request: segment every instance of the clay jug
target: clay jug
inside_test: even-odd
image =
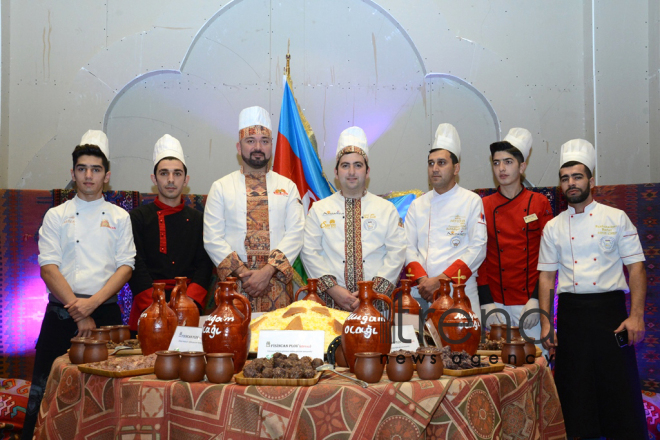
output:
[[[218,282],[215,297],[217,307],[209,316],[204,325],[202,335],[203,348],[206,353],[233,353],[234,369],[235,374],[241,371],[246,361],[250,344],[251,333],[249,327],[251,316],[251,309],[249,301],[242,295],[235,291],[234,282]],[[243,302],[246,310],[246,316],[240,313],[233,304],[236,300]]]
[[[325,302],[319,297],[317,293],[318,279],[308,278],[307,282],[309,283],[305,286],[301,287],[296,293],[294,298],[297,302],[299,293],[303,291],[308,291],[307,295],[301,300],[313,301],[323,306],[327,306]]]
[[[481,324],[479,319],[468,304],[468,299],[465,293],[465,284],[454,285],[454,303],[451,309],[459,309],[465,313],[452,312],[446,317],[445,324],[454,324],[457,326],[444,326],[440,334],[444,342],[451,347],[453,351],[461,351],[465,350],[469,355],[475,355],[481,338]],[[472,322],[468,326],[468,320],[465,314],[469,315]]]
[[[177,318],[175,313],[167,304],[165,297],[165,283],[154,283],[152,296],[153,302],[140,316],[138,323],[138,337],[143,356],[147,356],[161,350],[168,350],[171,340],[175,333],[177,325]]]
[[[400,279],[401,286],[393,291],[392,295],[392,299],[395,313],[406,310],[408,314],[419,315],[421,308],[419,303],[412,297],[411,293],[412,281],[408,279]],[[398,292],[402,292],[400,301],[396,296]],[[399,304],[401,304],[401,309],[399,309]]]
[[[427,315],[427,320],[431,320],[435,329],[439,329],[439,325],[442,315],[453,306],[453,300],[450,295],[451,291],[450,280],[441,278],[439,280],[440,286],[434,293],[434,301],[429,308],[434,310]]]
[[[235,308],[244,316],[246,315],[246,310],[244,302],[243,302],[238,299],[234,299],[233,302]],[[238,278],[236,277],[226,277],[226,281],[234,283],[233,285],[233,289],[237,292],[238,292],[238,286],[237,282]],[[217,307],[217,302],[216,305]]]
[[[171,293],[170,303],[169,306],[175,312],[179,326],[198,327],[200,317],[199,310],[193,300],[187,296],[187,277],[175,277],[176,284]]]
[[[384,295],[375,293],[373,289],[373,281],[359,281],[358,286],[358,295],[359,303],[357,309],[348,316],[344,323],[341,341],[343,352],[351,372],[355,372],[355,353],[362,352],[377,352],[383,354],[389,353],[391,348],[391,331],[394,315],[390,298]],[[388,303],[390,309],[389,319],[384,318],[372,303],[376,298]]]

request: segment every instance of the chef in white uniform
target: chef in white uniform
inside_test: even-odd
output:
[[[293,270],[291,266],[300,253],[305,219],[302,205],[296,185],[290,180],[269,169],[272,152],[272,127],[268,112],[260,107],[249,107],[239,114],[239,141],[235,146],[243,161],[242,168],[212,183],[205,206],[203,236],[205,249],[218,270],[219,279],[223,280],[229,275],[241,277],[241,290],[249,297],[254,312],[265,312],[288,306],[293,300],[292,284]]]
[[[369,174],[367,137],[360,127],[350,127],[342,132],[339,138],[336,157],[335,177],[339,180],[341,191],[313,204],[306,220],[302,258],[306,271],[310,278],[318,278],[322,299],[331,307],[352,311],[357,307],[357,281],[374,280],[374,291],[390,296],[396,285],[405,260],[405,235],[402,222],[394,204],[367,191],[366,184]]]
[[[476,274],[486,255],[487,230],[482,201],[478,195],[459,186],[456,182],[460,169],[461,144],[457,131],[451,124],[445,123],[439,125],[436,131],[433,146],[428,156],[428,173],[433,189],[412,202],[406,216],[405,227],[407,239],[406,264],[407,275],[418,285],[411,292],[426,310],[432,301],[432,295],[439,287],[439,278],[449,278],[455,284],[459,281],[467,286],[465,291],[470,300],[473,311],[479,311],[480,307],[476,278]]]
[[[587,438],[648,439],[634,346],[645,338],[644,309],[647,285],[644,254],[636,229],[625,212],[596,202],[590,193],[594,182],[595,150],[589,142],[575,138],[561,146],[559,175],[561,188],[568,201],[569,208],[547,223],[543,231],[539,257],[539,300],[541,309],[551,315],[556,274],[559,270],[558,286],[557,334],[547,316],[541,315],[541,337],[549,337],[543,343],[547,349],[556,348],[555,378],[568,436]],[[620,346],[614,335],[626,331],[628,345]],[[626,309],[625,292],[630,290],[630,315]],[[630,287],[626,282],[622,265],[628,268]]]

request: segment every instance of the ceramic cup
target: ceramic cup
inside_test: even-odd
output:
[[[105,327],[94,329],[92,329],[92,338],[96,340],[109,342],[110,340],[111,342],[110,333],[110,328],[108,328],[112,326],[105,326]]]
[[[179,366],[179,378],[186,382],[198,382],[204,379],[206,365],[205,358],[206,352],[181,352],[181,360]]]
[[[165,380],[173,380],[179,378],[180,354],[176,351],[171,351],[166,350],[162,351],[156,351],[157,356],[154,367],[154,373],[158,379]]]
[[[413,377],[414,369],[411,354],[393,353],[389,353],[386,369],[389,380],[396,382],[407,382]]]
[[[444,370],[442,358],[440,353],[418,353],[415,356],[418,362],[416,362],[416,367],[417,373],[420,379],[429,380],[438,380],[442,375]]]
[[[234,374],[233,353],[207,353],[206,356],[207,363],[206,364],[206,375],[209,382],[214,383],[225,383],[230,382]]]
[[[80,337],[75,338],[71,339],[71,347],[69,351],[69,356],[71,363],[76,364],[82,364],[84,361],[85,342],[86,338]]]
[[[93,339],[85,339],[84,343],[85,347],[83,357],[83,362],[85,363],[98,362],[103,361],[108,359],[107,341],[101,341]]]
[[[525,362],[525,352],[524,348],[525,342],[523,341],[514,340],[512,341],[503,343],[503,346],[501,356],[504,363],[510,364],[518,366],[522,366]]]
[[[356,359],[354,368],[356,377],[368,383],[375,383],[379,382],[383,374],[385,360],[380,358],[384,356],[377,352],[360,352],[355,354]]]

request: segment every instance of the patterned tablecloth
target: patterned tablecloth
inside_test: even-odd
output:
[[[422,381],[415,376],[411,382],[402,383],[390,382],[385,375],[381,382],[366,389],[327,371],[316,386],[308,387],[275,387],[241,386],[236,384],[216,385],[205,382],[160,381],[153,375],[116,379],[81,373],[64,355],[57,359],[51,371],[36,430],[36,438],[67,439],[241,439],[248,438],[351,439],[552,439],[565,437],[563,418],[553,378],[542,357],[534,364],[493,374],[459,378],[444,376],[438,381]]]

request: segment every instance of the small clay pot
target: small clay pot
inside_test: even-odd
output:
[[[356,377],[368,383],[378,383],[382,377],[384,368],[384,360],[380,359],[385,355],[377,352],[361,352],[354,355],[356,359],[354,368]]]
[[[86,338],[81,337],[71,338],[71,347],[69,351],[69,356],[71,363],[76,364],[82,364],[84,361],[85,342]]]
[[[84,343],[85,347],[83,357],[83,363],[101,362],[108,359],[107,341],[103,340],[103,341],[92,339],[85,339]]]
[[[388,356],[388,360],[386,370],[389,380],[396,382],[407,382],[413,377],[414,369],[411,354],[406,354],[390,353]]]
[[[337,347],[334,354],[335,356],[335,365],[339,367],[348,367],[348,364],[345,358],[345,356],[341,344],[337,346]]]
[[[419,353],[414,356],[418,361],[416,364],[416,368],[419,378],[425,380],[437,380],[443,375],[443,361],[440,353]]]
[[[109,342],[110,340],[111,342],[110,333],[110,327],[113,327],[111,326],[103,326],[105,327],[94,329],[92,329],[92,338],[96,340]]]
[[[489,340],[496,341],[504,337],[504,325],[502,324],[491,324],[490,329]]]
[[[508,336],[507,327],[503,326],[503,335],[502,337],[508,342],[519,341],[524,341],[524,340],[521,335],[519,329],[519,327],[513,326],[510,327],[511,331],[511,337],[510,341],[508,340]]]
[[[181,352],[181,360],[179,366],[179,377],[182,381],[189,382],[198,382],[204,379],[206,365],[205,358],[206,352]]]
[[[127,325],[118,325],[114,327],[117,329],[118,335],[118,342],[120,343],[125,341],[131,339],[131,335],[130,333],[129,326]]]
[[[504,342],[503,344],[501,356],[504,363],[510,364],[518,366],[522,366],[525,362],[525,352],[524,348],[525,342],[523,341],[514,341],[508,342]]]
[[[119,343],[120,342],[119,337],[119,333],[117,327],[118,326],[102,326],[101,329],[106,329],[106,327],[109,331],[109,336],[111,341],[115,343]]]
[[[230,382],[234,374],[233,353],[207,353],[206,356],[207,363],[206,364],[206,375],[209,382],[218,384],[221,383],[226,383]]]
[[[154,367],[154,373],[158,379],[165,380],[173,380],[179,377],[180,356],[179,352],[175,351],[163,350],[165,351],[156,351],[157,356]]]
[[[525,363],[529,364],[533,364],[535,362],[537,349],[535,344],[531,342],[525,341],[524,349],[525,353]]]

